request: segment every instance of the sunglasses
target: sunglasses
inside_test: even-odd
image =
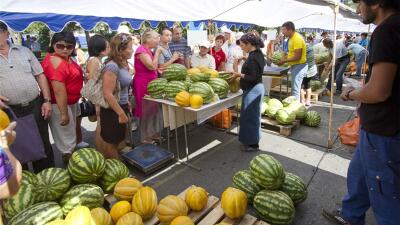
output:
[[[55,46],[57,49],[61,49],[72,50],[74,49],[74,45],[70,44],[66,45],[58,43],[59,44],[55,44]]]

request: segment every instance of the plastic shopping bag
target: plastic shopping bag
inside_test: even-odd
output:
[[[359,117],[355,117],[355,118],[342,124],[338,129],[340,138],[342,143],[348,145],[356,146],[359,140],[360,122]]]

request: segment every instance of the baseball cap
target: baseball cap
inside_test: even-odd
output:
[[[210,46],[210,42],[208,41],[202,41],[199,45],[200,47],[204,47],[209,48]]]
[[[235,36],[235,39],[238,40],[245,34],[242,32],[237,32]]]
[[[233,32],[231,30],[224,26],[224,27],[221,28],[221,32],[223,33],[227,33],[231,34]]]

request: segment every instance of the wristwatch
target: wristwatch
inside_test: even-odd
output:
[[[51,103],[51,102],[50,98],[44,98],[44,103]]]

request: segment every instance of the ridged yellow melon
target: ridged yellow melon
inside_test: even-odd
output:
[[[132,202],[132,211],[136,213],[141,216],[143,220],[145,220],[151,218],[154,214],[156,212],[157,206],[158,201],[156,192],[153,188],[146,186],[139,189],[134,196]]]
[[[206,191],[204,188],[195,186],[193,185],[187,190],[185,198],[185,201],[189,208],[193,210],[198,211],[202,210],[207,204],[208,200],[208,196]]]
[[[137,190],[143,186],[141,182],[138,180],[134,178],[123,178],[125,179],[121,179],[116,185],[114,189],[114,195],[117,199],[131,201],[133,197]]]
[[[115,223],[123,216],[128,213],[131,212],[131,204],[127,201],[123,200],[125,201],[120,201],[114,204],[111,209],[110,211],[110,215],[112,219],[114,222]]]
[[[159,219],[161,223],[169,224],[172,220],[179,216],[187,216],[188,210],[188,208],[184,200],[177,196],[173,195],[168,195],[160,201],[158,206],[157,209],[157,216]]]
[[[186,107],[190,105],[190,94],[186,91],[182,91],[180,92],[176,95],[175,100],[176,104],[182,107]]]
[[[8,116],[4,111],[0,109],[0,131],[6,129],[10,122],[10,120]]]
[[[130,212],[121,217],[116,224],[117,225],[143,225],[143,222],[141,217],[137,214],[133,212]]]
[[[194,225],[194,223],[191,218],[190,218],[187,216],[179,216],[172,220],[173,221],[169,224],[172,225]]]
[[[91,225],[91,215],[90,210],[88,207],[84,206],[78,206],[74,208],[67,214],[67,215],[65,219],[65,225]]]
[[[110,215],[105,209],[101,208],[95,208],[91,210],[91,225],[111,225],[111,220],[112,220]]]
[[[189,76],[196,73],[200,73],[201,72],[200,69],[196,68],[191,68],[187,70],[187,72]]]
[[[233,219],[237,219],[242,217],[245,215],[247,208],[247,198],[246,193],[238,189],[230,187],[229,187],[222,193],[221,202],[221,206],[224,212],[229,218]]]
[[[203,97],[199,95],[191,95],[190,98],[190,106],[195,109],[196,109],[200,108],[203,104]]]

